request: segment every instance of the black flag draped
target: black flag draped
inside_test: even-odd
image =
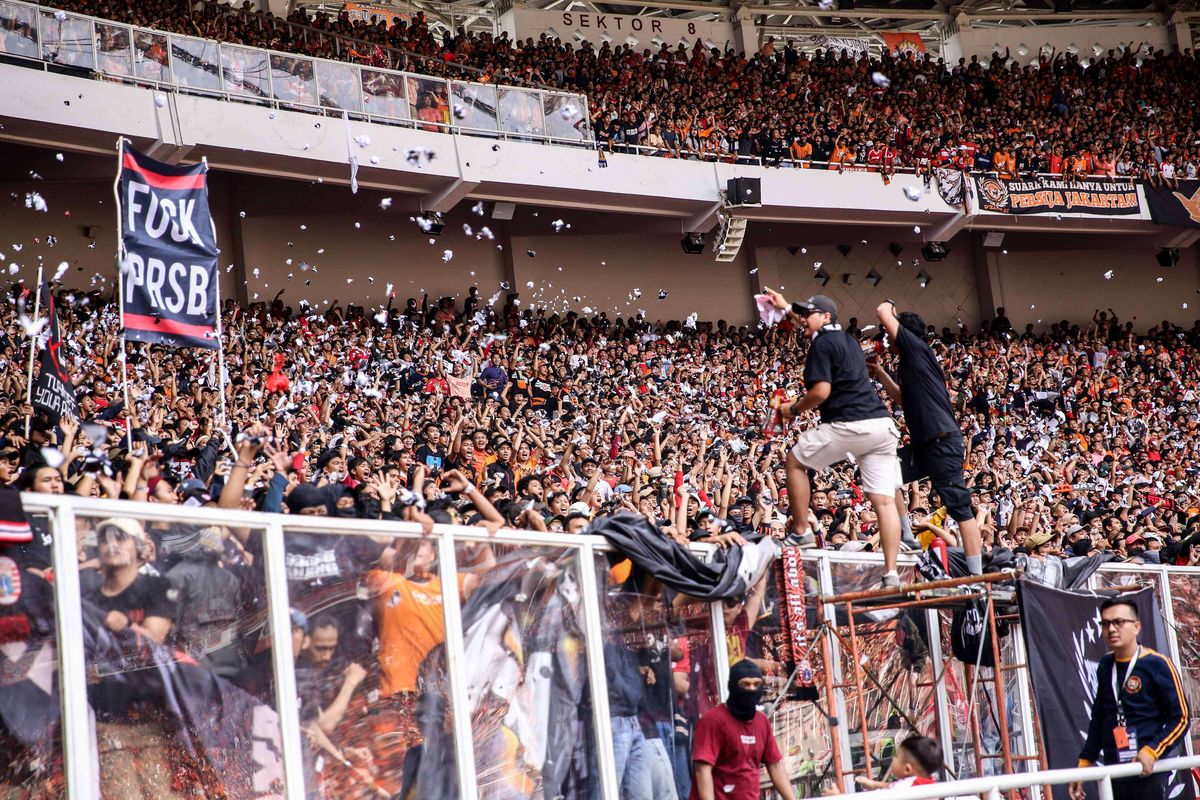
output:
[[[39,290],[42,294],[42,304],[46,307],[48,314],[47,328],[48,336],[45,348],[41,352],[39,360],[40,366],[39,373],[32,392],[32,405],[47,415],[55,423],[64,415],[74,417],[78,415],[77,400],[73,383],[60,358],[62,341],[56,303],[53,294],[45,284]]]

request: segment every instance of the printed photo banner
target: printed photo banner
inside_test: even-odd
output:
[[[1143,187],[1152,220],[1159,224],[1180,227],[1200,227],[1200,180],[1182,180],[1173,188],[1165,186],[1154,187],[1147,185]]]
[[[1137,187],[1127,182],[1107,181],[1013,180],[977,176],[973,178],[980,209],[988,212],[1012,214],[1065,213],[1101,216],[1124,216],[1141,214],[1141,210]]]
[[[217,250],[208,201],[205,163],[184,167],[162,163],[148,157],[122,141],[118,176],[122,246],[120,264],[123,282],[123,328],[128,339],[177,347],[218,348],[217,323]]]

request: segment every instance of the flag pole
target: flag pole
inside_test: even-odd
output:
[[[132,430],[133,426],[131,417],[136,411],[131,402],[127,367],[124,298],[124,280],[126,265],[125,252],[123,244],[123,223],[120,190],[120,184],[123,168],[123,146],[126,140],[123,136],[117,138],[118,167],[113,187],[117,218],[116,234],[117,250],[119,316],[120,336],[120,351],[118,356],[121,366],[121,373],[127,422],[127,451],[133,452]]]
[[[30,434],[32,411],[32,402],[33,376],[37,347],[38,334],[31,335],[29,363],[27,374],[27,380],[25,404],[30,407],[25,417],[24,438],[28,441]],[[40,301],[43,273],[43,266],[39,264],[33,317],[32,321],[36,323],[40,313]]]
[[[222,297],[220,285],[220,265],[218,260],[214,271],[216,300],[215,318],[217,341],[217,366],[216,387],[219,395],[222,432],[227,445],[236,458],[237,453],[232,441],[227,411],[225,376],[225,365],[223,349],[224,344],[223,333],[223,318]],[[210,215],[210,223],[212,227],[214,248],[216,244],[216,234],[215,223]],[[205,184],[207,188],[207,178],[208,166],[207,157],[202,157],[205,171]]]

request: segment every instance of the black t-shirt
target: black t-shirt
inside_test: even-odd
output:
[[[106,613],[114,610],[119,611],[128,617],[130,624],[140,625],[149,617],[160,617],[174,621],[177,617],[178,590],[164,577],[139,574],[135,580],[122,592],[114,596],[105,595],[98,585],[95,590],[87,593],[87,598]]]
[[[859,343],[839,326],[824,327],[813,340],[805,362],[804,375],[805,387],[810,390],[817,382],[831,383],[831,395],[819,406],[820,418],[823,423],[856,421],[884,417],[888,417],[888,412],[869,379],[863,352]]]
[[[415,455],[417,463],[425,465],[429,470],[440,471],[443,469],[447,457],[445,450],[440,448],[431,448],[428,444],[420,446]]]
[[[955,433],[959,430],[946,388],[945,377],[928,344],[904,327],[899,327],[896,343],[899,352],[899,379],[906,422],[913,442],[922,443],[941,435]]]

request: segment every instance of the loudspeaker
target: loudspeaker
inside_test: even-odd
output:
[[[1005,234],[1004,232],[990,231],[985,234],[983,246],[987,248],[999,248],[1002,246]]]
[[[702,254],[704,250],[704,239],[702,234],[696,233],[692,233],[684,235],[680,242],[682,250],[687,254],[694,255]]]
[[[512,220],[515,212],[515,204],[506,202],[496,202],[493,207],[492,218],[500,220]]]
[[[730,178],[727,183],[726,204],[730,206],[761,206],[761,180],[757,178],[750,178],[740,177],[738,178]]]
[[[1162,248],[1156,254],[1157,263],[1161,266],[1166,268],[1173,267],[1178,263],[1179,257],[1179,251],[1175,248]]]
[[[949,251],[948,245],[943,242],[929,242],[921,250],[923,258],[929,262],[935,262],[943,260]]]

